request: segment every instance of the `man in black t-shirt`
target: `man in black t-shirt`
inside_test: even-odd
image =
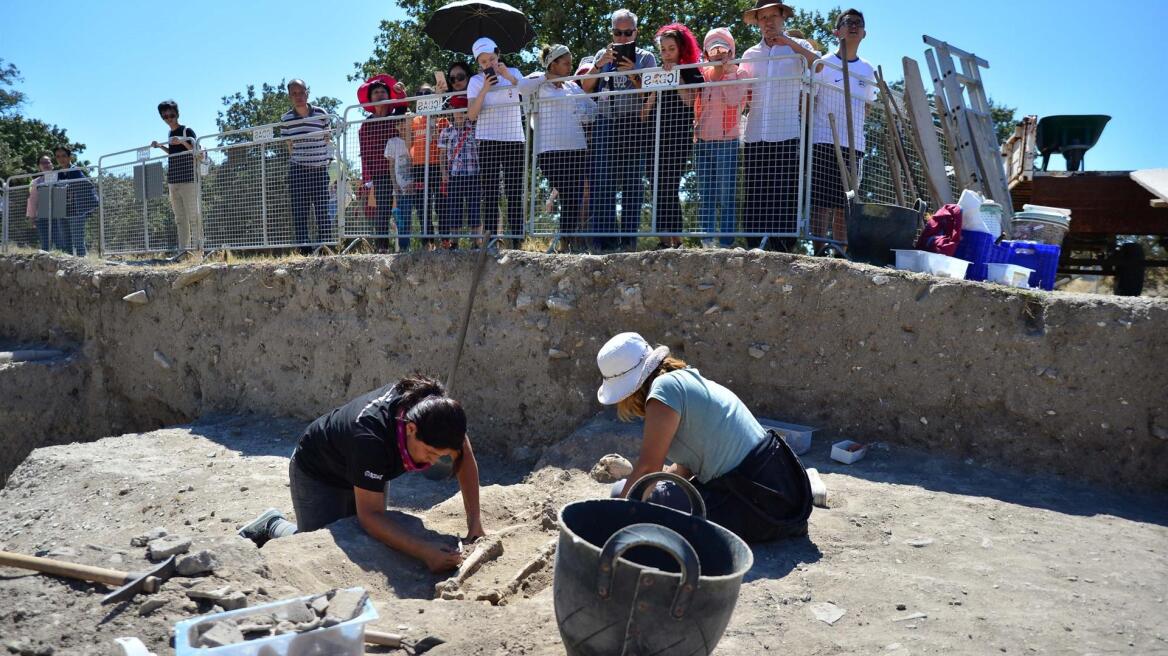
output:
[[[152,142],[152,146],[166,151],[169,155],[167,171],[167,182],[177,230],[177,243],[179,251],[186,251],[191,249],[202,250],[203,232],[198,206],[198,191],[195,182],[195,167],[194,156],[196,135],[194,131],[178,123],[179,111],[175,100],[165,100],[158,104],[159,114],[170,129],[167,143]]]
[[[396,550],[423,561],[432,572],[456,568],[461,561],[461,554],[441,544],[424,541],[400,529],[385,512],[385,491],[387,482],[409,471],[433,472],[444,459],[451,461],[461,489],[467,520],[469,541],[485,535],[480,518],[478,468],[466,431],[466,416],[458,402],[446,396],[442,384],[426,377],[414,376],[368,393],[318,418],[309,425],[299,440],[289,466],[290,485],[297,523],[288,522],[277,509],[269,509],[240,529],[240,534],[261,545],[269,539],[319,529],[337,520],[356,515],[364,531]]]

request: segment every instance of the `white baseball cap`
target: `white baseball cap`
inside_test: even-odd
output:
[[[478,56],[485,53],[495,53],[497,50],[497,44],[492,39],[485,37],[481,37],[474,42],[472,48],[473,56],[477,59]]]
[[[600,403],[607,405],[617,404],[637,391],[647,378],[660,364],[669,353],[668,347],[660,346],[655,349],[640,335],[634,332],[626,332],[614,336],[601,348],[597,356],[597,363],[604,380],[597,393],[597,397]]]

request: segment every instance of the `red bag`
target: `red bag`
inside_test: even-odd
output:
[[[955,204],[946,204],[930,217],[916,244],[916,249],[950,256],[954,255],[960,241],[962,222],[962,208]]]

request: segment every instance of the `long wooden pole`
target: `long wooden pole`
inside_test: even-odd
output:
[[[850,161],[850,176],[853,191],[858,197],[858,168],[856,156],[854,122],[852,109],[847,44],[847,40],[844,36],[840,41],[839,57],[842,63],[843,83],[846,123]]]

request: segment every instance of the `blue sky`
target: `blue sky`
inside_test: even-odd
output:
[[[141,145],[166,135],[155,109],[158,101],[171,96],[179,102],[184,122],[201,134],[213,132],[221,97],[252,84],[300,76],[309,82],[313,94],[334,95],[348,105],[355,101],[355,84],[346,81],[355,63],[369,57],[380,20],[403,15],[395,3],[364,0],[331,0],[327,2],[208,0],[196,4],[113,1],[63,4],[48,14],[35,2],[8,3],[0,27],[0,57],[19,66],[25,80],[17,87],[28,95],[26,114],[67,128],[72,137],[89,145],[84,157],[96,162],[98,155]],[[875,64],[882,64],[890,80],[899,78],[901,57],[915,57],[925,72],[921,35],[927,33],[984,57],[992,66],[984,75],[990,95],[1028,115],[1107,113],[1113,117],[1099,145],[1087,155],[1088,169],[1119,170],[1168,166],[1168,138],[1154,117],[1166,113],[1168,80],[1160,53],[1168,19],[1168,0],[1126,0],[1111,4],[1082,0],[993,0],[941,4],[928,0],[882,0],[856,5],[865,11],[869,34],[860,54]],[[795,1],[798,8],[827,10],[841,2]],[[592,51],[601,44],[579,44],[578,51]]]

